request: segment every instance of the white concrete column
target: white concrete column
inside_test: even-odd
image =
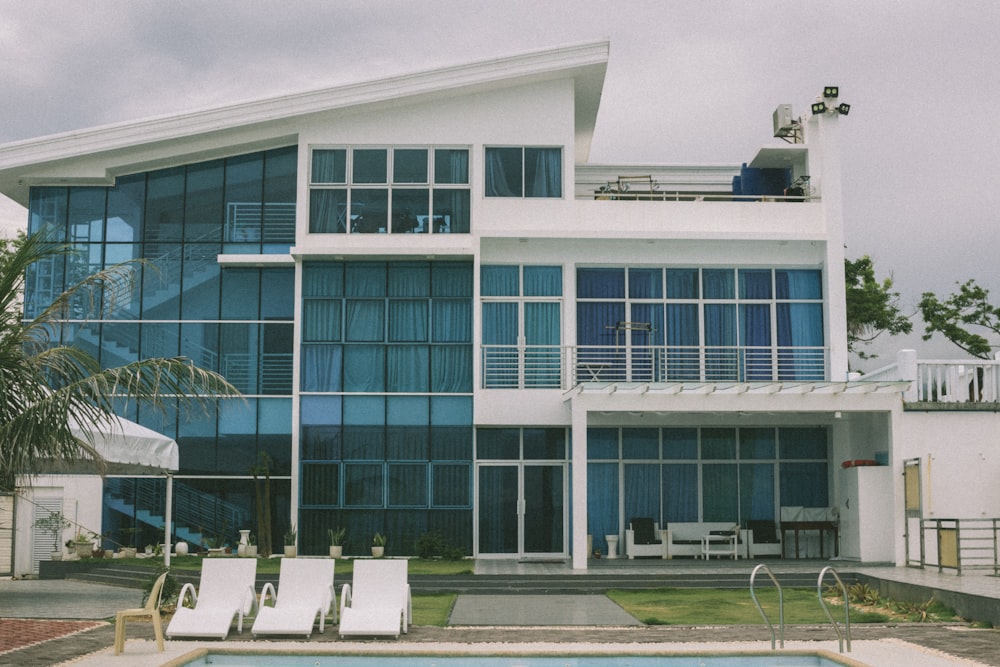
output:
[[[587,547],[587,528],[588,524],[587,509],[588,498],[587,493],[587,411],[579,405],[579,401],[575,399],[572,402],[571,436],[572,512],[572,569],[587,569],[589,555]]]
[[[917,354],[915,350],[905,349],[897,352],[897,366],[900,379],[911,383],[903,394],[903,400],[909,402],[917,401],[919,396],[917,381],[918,379],[918,365]]]

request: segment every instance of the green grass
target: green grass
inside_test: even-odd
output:
[[[455,593],[433,593],[429,594],[413,594],[412,599],[413,624],[421,626],[435,626],[442,627],[446,626],[457,596]]]
[[[728,625],[765,624],[746,589],[657,589],[644,591],[610,590],[608,596],[636,618],[649,625]],[[828,619],[819,604],[815,590],[785,588],[784,593],[784,618],[786,623],[795,624],[827,623]],[[765,589],[757,592],[758,599],[774,625],[778,623],[778,595],[775,589]],[[852,610],[851,621],[858,623],[884,622],[890,619],[888,615],[856,612]],[[832,605],[831,612],[838,621],[843,619],[842,609]]]

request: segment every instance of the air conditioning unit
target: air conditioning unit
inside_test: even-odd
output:
[[[779,104],[773,113],[774,137],[786,137],[794,134],[794,123],[792,115],[792,106],[789,104]]]

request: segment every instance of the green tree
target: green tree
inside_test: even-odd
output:
[[[73,253],[69,246],[51,243],[41,233],[0,247],[0,490],[12,490],[22,475],[36,472],[46,461],[91,460],[100,473],[105,464],[91,443],[73,436],[68,419],[100,428],[112,425],[118,419],[113,410],[118,401],[136,401],[162,409],[176,399],[182,409],[202,408],[221,397],[240,396],[239,391],[218,374],[202,370],[183,357],[146,359],[117,368],[103,369],[94,357],[78,347],[59,344],[60,322],[72,316],[113,313],[117,295],[130,294],[136,268],[134,262],[113,266],[84,278],[56,298],[53,303],[29,320],[22,318],[21,300],[27,271],[35,264]]]
[[[975,280],[971,279],[959,285],[959,290],[941,301],[934,293],[924,292],[919,303],[919,309],[925,324],[924,340],[929,340],[936,331],[974,357],[990,359],[993,348],[998,347],[991,344],[987,337],[969,329],[969,327],[978,327],[995,336],[1000,335],[1000,307],[991,306],[989,290],[978,285]]]
[[[876,356],[867,354],[862,348],[872,342],[883,333],[894,335],[911,333],[913,325],[909,317],[900,311],[899,302],[899,293],[893,290],[893,282],[890,276],[880,281],[876,278],[874,266],[870,257],[866,255],[855,260],[845,259],[846,311],[848,350],[857,354],[863,359]]]

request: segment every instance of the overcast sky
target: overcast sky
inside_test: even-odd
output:
[[[841,123],[847,255],[871,254],[880,274],[892,274],[910,311],[923,291],[950,294],[956,282],[971,278],[990,288],[1000,303],[1000,118],[1000,1],[978,0],[942,3],[938,0],[838,0],[834,2],[651,0],[614,3],[587,0],[494,2],[471,1],[327,0],[261,2],[252,0],[36,2],[0,0],[0,143],[95,126],[346,83],[572,43],[610,38],[610,62],[591,155],[593,162],[652,162],[670,164],[734,164],[750,160],[761,145],[772,144],[772,112],[778,103],[790,103],[798,117],[825,85],[838,85],[852,112]],[[0,230],[25,226],[26,210],[0,196]],[[958,356],[958,349],[946,344],[922,348],[921,356]],[[919,346],[918,335],[887,347]]]

